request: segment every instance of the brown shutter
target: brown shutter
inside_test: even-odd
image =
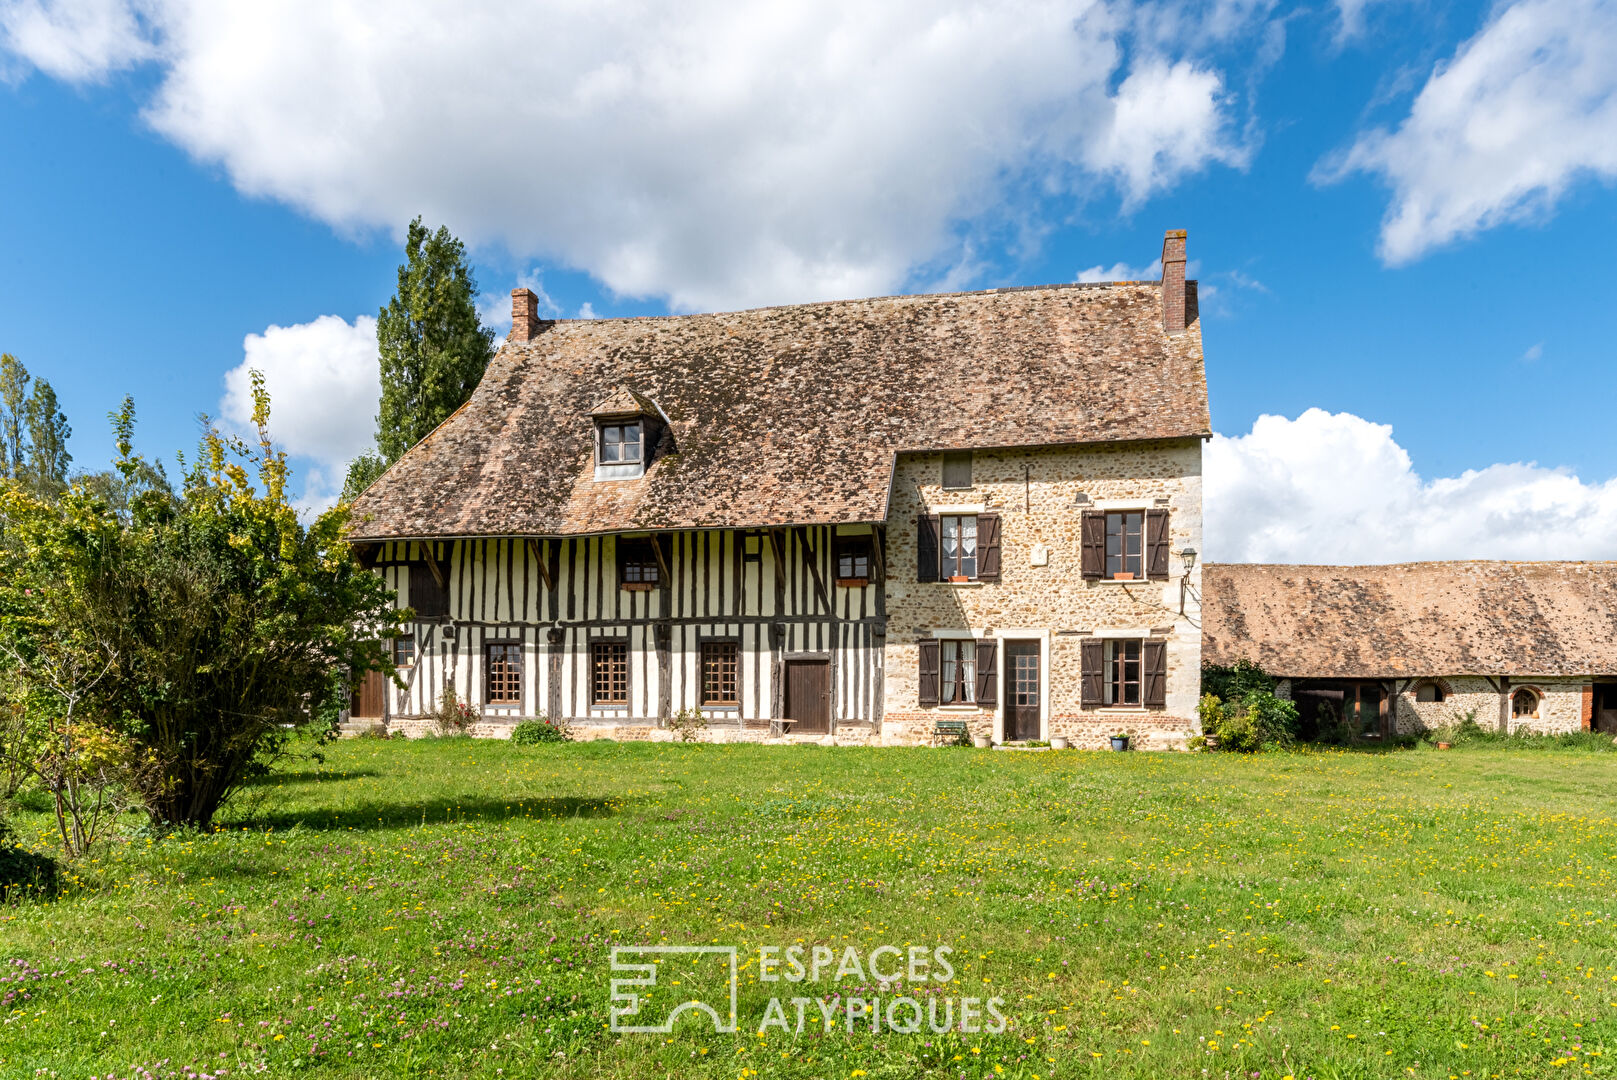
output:
[[[1166,641],[1150,639],[1142,643],[1142,704],[1148,707],[1166,707]]]
[[[434,618],[448,615],[448,610],[446,590],[440,586],[425,562],[414,562],[409,565],[409,590],[410,604],[419,618]]]
[[[939,580],[939,516],[922,514],[918,518],[917,551],[917,581],[922,582],[935,582]]]
[[[1085,708],[1097,708],[1104,704],[1103,670],[1104,666],[1104,642],[1099,639],[1087,639],[1081,642],[1081,706]]]
[[[940,657],[939,642],[933,638],[919,642],[919,704],[923,706],[934,706],[939,703],[940,685]]]
[[[1000,577],[1000,532],[1001,520],[998,514],[981,514],[977,516],[978,571],[977,576],[980,581],[997,581]]]
[[[1106,524],[1104,511],[1084,511],[1081,516],[1081,569],[1082,577],[1087,580],[1096,580],[1103,577],[1105,564],[1105,537]]]
[[[986,638],[978,641],[976,648],[976,701],[977,705],[993,707],[997,704],[997,693],[999,680],[997,666],[998,644],[996,639]]]
[[[1146,511],[1145,522],[1146,566],[1148,579],[1165,580],[1169,577],[1169,511],[1165,509],[1152,509]]]

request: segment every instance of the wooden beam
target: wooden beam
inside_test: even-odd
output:
[[[808,564],[817,593],[827,612],[835,612],[819,565],[817,555],[809,538],[807,527],[798,526],[795,530],[799,536],[799,540],[808,556]]]
[[[661,537],[657,534],[653,534],[650,538],[661,577],[661,580],[672,582],[668,563],[664,554],[661,543]]]
[[[424,541],[423,546],[428,567],[440,589],[447,588],[444,574],[436,558],[435,551],[435,541]]]
[[[377,563],[381,548],[381,544],[365,543],[353,544],[353,549],[356,559],[364,569],[369,570],[374,569]]]
[[[871,538],[876,574],[874,579],[878,582],[884,582],[886,574],[885,549],[880,526],[872,524],[871,529]]]
[[[553,591],[554,587],[551,578],[548,565],[544,559],[538,541],[531,537],[526,540],[527,549],[537,566],[542,581],[547,591]]]

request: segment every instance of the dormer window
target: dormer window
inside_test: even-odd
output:
[[[603,465],[642,464],[642,425],[639,421],[627,422],[603,423],[600,428],[599,453],[599,463]]]

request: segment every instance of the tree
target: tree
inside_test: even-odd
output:
[[[378,453],[366,452],[350,462],[341,499],[345,502],[351,502],[386,471],[388,464]]]
[[[480,326],[475,304],[476,284],[466,260],[464,245],[444,227],[430,233],[419,217],[410,223],[406,240],[406,261],[398,267],[397,293],[379,313],[377,329],[382,388],[375,441],[383,466],[390,465],[466,402],[480,380],[493,353],[494,333]],[[345,492],[362,490],[373,478],[374,461],[362,456],[351,465]]]
[[[30,378],[28,371],[14,355],[0,353],[0,478],[20,478],[24,460],[27,397]]]
[[[253,377],[257,446],[226,438],[207,425],[197,459],[176,491],[148,481],[153,472],[132,450],[133,405],[127,398],[117,417],[119,455],[116,464],[128,505],[123,512],[82,483],[52,502],[13,484],[0,497],[0,678],[38,725],[64,713],[71,691],[74,714],[89,729],[127,740],[135,759],[154,764],[131,778],[153,824],[208,825],[224,800],[273,761],[296,730],[312,724],[339,699],[348,672],[394,671],[383,645],[403,624],[383,579],[358,565],[345,539],[347,508],[341,504],[305,527],[286,497],[286,455],[273,447],[267,431],[269,401],[257,372]],[[46,655],[58,675],[44,678]]]
[[[41,379],[34,382],[33,392],[26,405],[24,419],[28,443],[20,479],[42,497],[55,497],[66,489],[68,472],[72,459],[67,449],[67,440],[72,434],[66,418],[59,408],[54,389],[48,381]]]

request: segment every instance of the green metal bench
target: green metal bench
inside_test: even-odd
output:
[[[964,720],[952,720],[940,719],[935,722],[933,737],[933,745],[946,745],[960,741],[968,735],[968,723]]]

